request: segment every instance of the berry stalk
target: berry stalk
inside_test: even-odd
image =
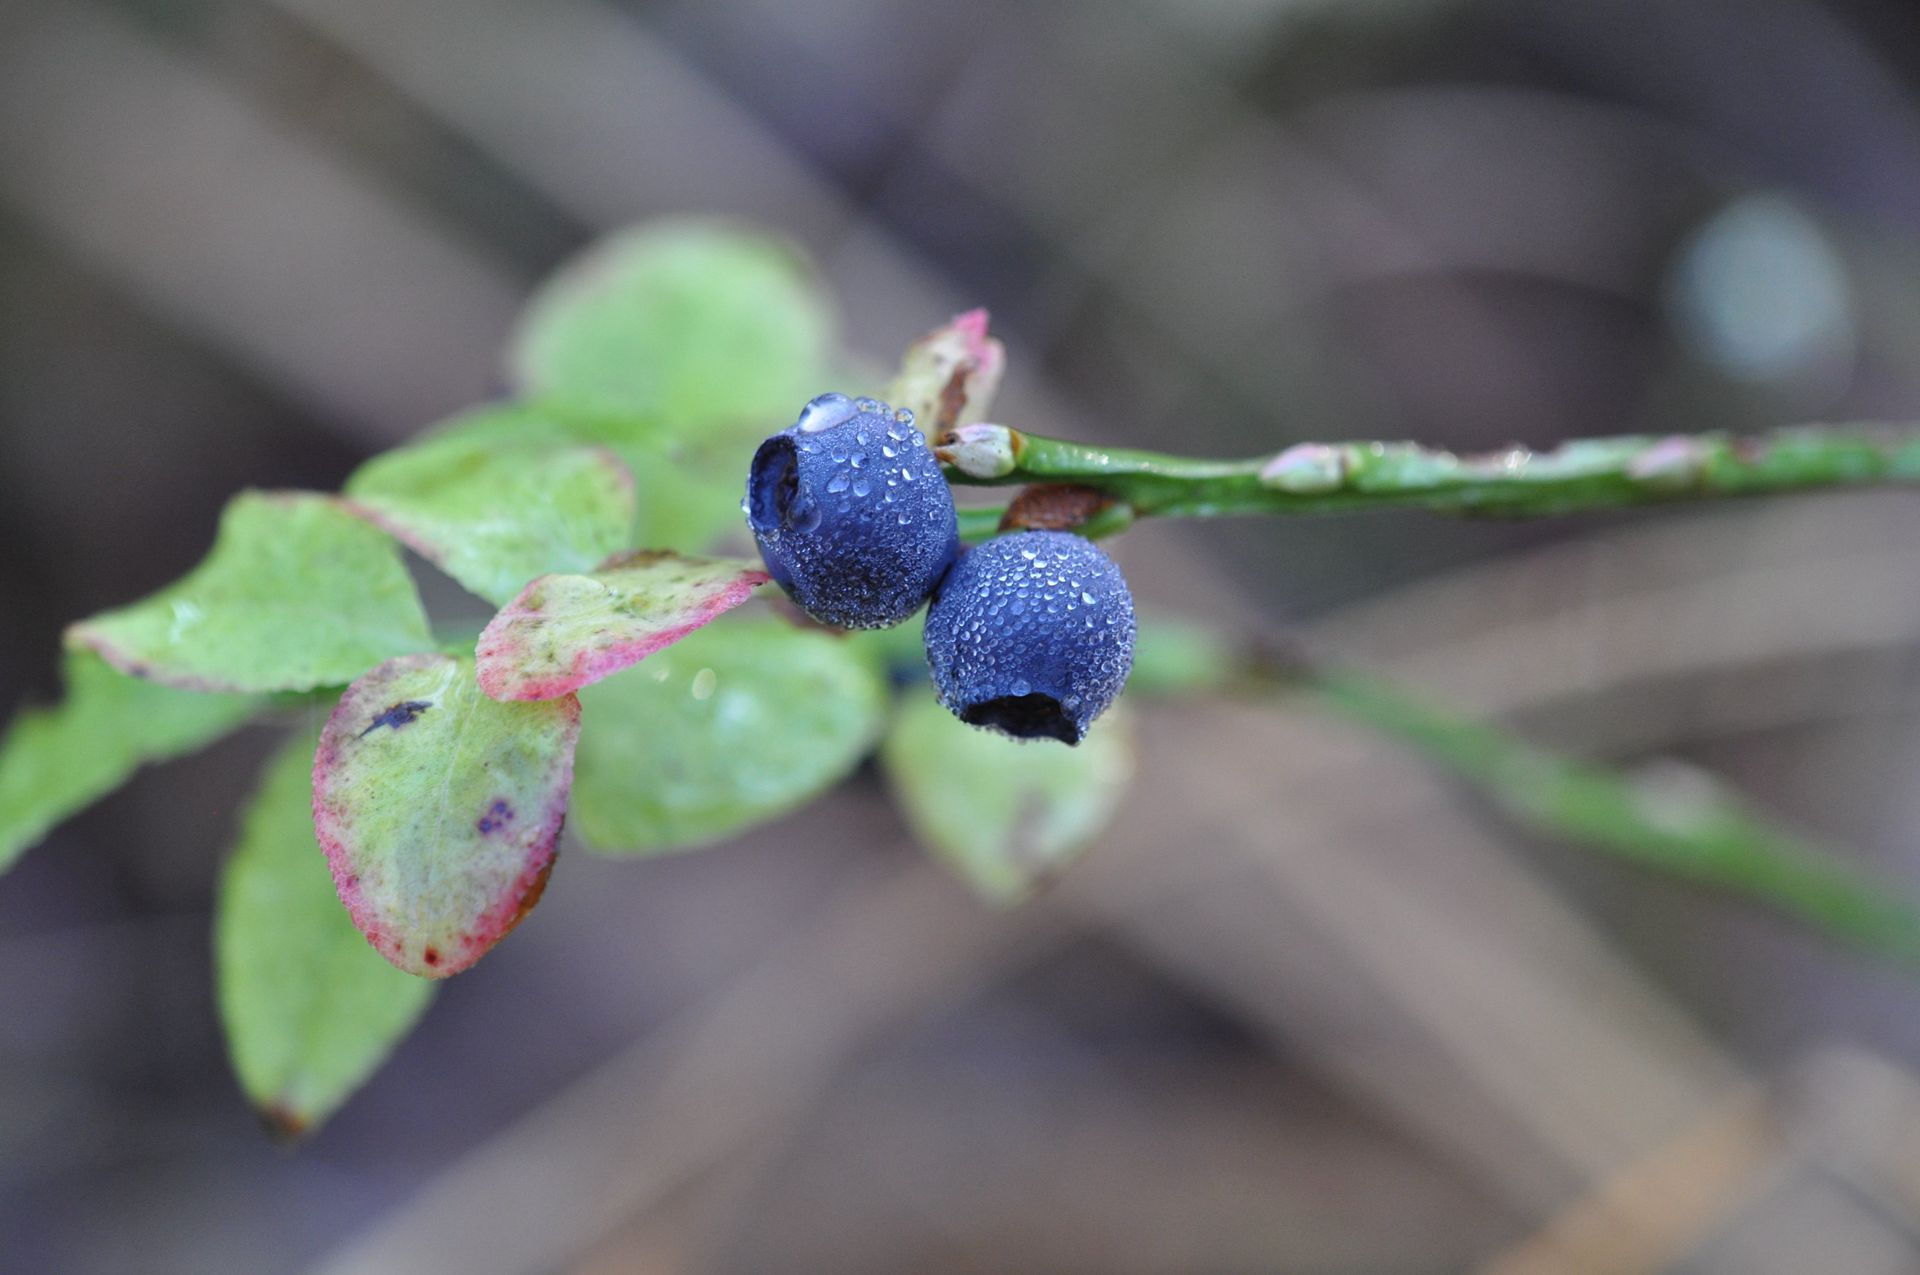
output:
[[[1719,433],[1577,439],[1543,452],[1519,447],[1478,455],[1463,455],[1405,442],[1299,443],[1273,455],[1238,462],[1196,459],[1138,450],[1099,448],[992,425],[970,425],[941,436],[934,449],[952,483],[974,485],[1071,483],[1106,494],[1133,516],[1209,517],[1254,514],[1311,514],[1375,508],[1415,508],[1455,514],[1528,517],[1628,506],[1828,488],[1920,482],[1920,434],[1882,426],[1797,427],[1741,436]],[[963,538],[982,539],[1001,511],[969,510],[962,515]]]

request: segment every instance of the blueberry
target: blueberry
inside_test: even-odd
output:
[[[807,404],[794,425],[762,443],[752,462],[744,508],[767,570],[803,610],[821,622],[848,628],[887,628],[910,616],[923,604],[959,552],[957,525],[951,491],[911,413],[871,399],[825,393]]]
[[[1102,550],[1077,535],[1051,531],[1027,531],[991,539],[962,555],[936,593],[926,623],[925,646],[935,686],[943,703],[963,721],[1020,738],[1050,737],[1074,745],[1120,692],[1132,665],[1135,619],[1130,592],[1118,568]]]

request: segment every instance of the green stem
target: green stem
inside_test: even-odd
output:
[[[1737,795],[1702,773],[1686,772],[1683,782],[1662,785],[1641,781],[1539,749],[1493,726],[1463,719],[1376,680],[1351,673],[1315,669],[1304,672],[1306,684],[1344,714],[1406,745],[1475,786],[1524,827],[1621,858],[1758,899],[1858,947],[1920,965],[1920,905],[1795,835],[1772,826]]]
[[[1273,456],[1243,461],[1209,461],[1126,449],[1105,449],[1007,430],[988,439],[998,451],[983,446],[979,433],[1004,427],[974,426],[971,454],[941,447],[951,481],[964,484],[1068,483],[1092,487],[1114,498],[1136,515],[1207,517],[1246,514],[1307,514],[1371,508],[1419,508],[1437,512],[1537,517],[1600,508],[1844,486],[1920,482],[1920,434],[1875,427],[1798,427],[1749,436],[1723,434],[1618,437],[1571,441],[1543,453],[1520,448],[1468,457],[1408,443],[1297,444]],[[966,526],[977,535],[985,528],[988,511],[972,511]]]
[[[960,537],[965,543],[977,543],[995,536],[1005,511],[1003,507],[963,507],[956,510]]]

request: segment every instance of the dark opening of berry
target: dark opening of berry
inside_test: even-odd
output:
[[[786,436],[775,436],[762,443],[751,464],[749,488],[749,514],[751,525],[756,531],[769,532],[788,526],[790,512],[799,487],[799,476],[794,442]]]
[[[960,713],[961,720],[968,724],[995,729],[1018,738],[1052,738],[1071,745],[1079,742],[1083,732],[1071,717],[1064,712],[1058,700],[1047,694],[1033,693],[1025,695],[998,697],[967,706]]]

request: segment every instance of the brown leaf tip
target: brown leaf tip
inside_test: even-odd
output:
[[[294,1112],[277,1101],[256,1107],[255,1114],[268,1135],[281,1144],[291,1144],[302,1140],[312,1127],[309,1119]]]
[[[517,926],[534,908],[540,901],[548,885],[558,854],[549,858],[538,870],[532,882],[525,892],[511,919],[503,930],[503,934]]]

